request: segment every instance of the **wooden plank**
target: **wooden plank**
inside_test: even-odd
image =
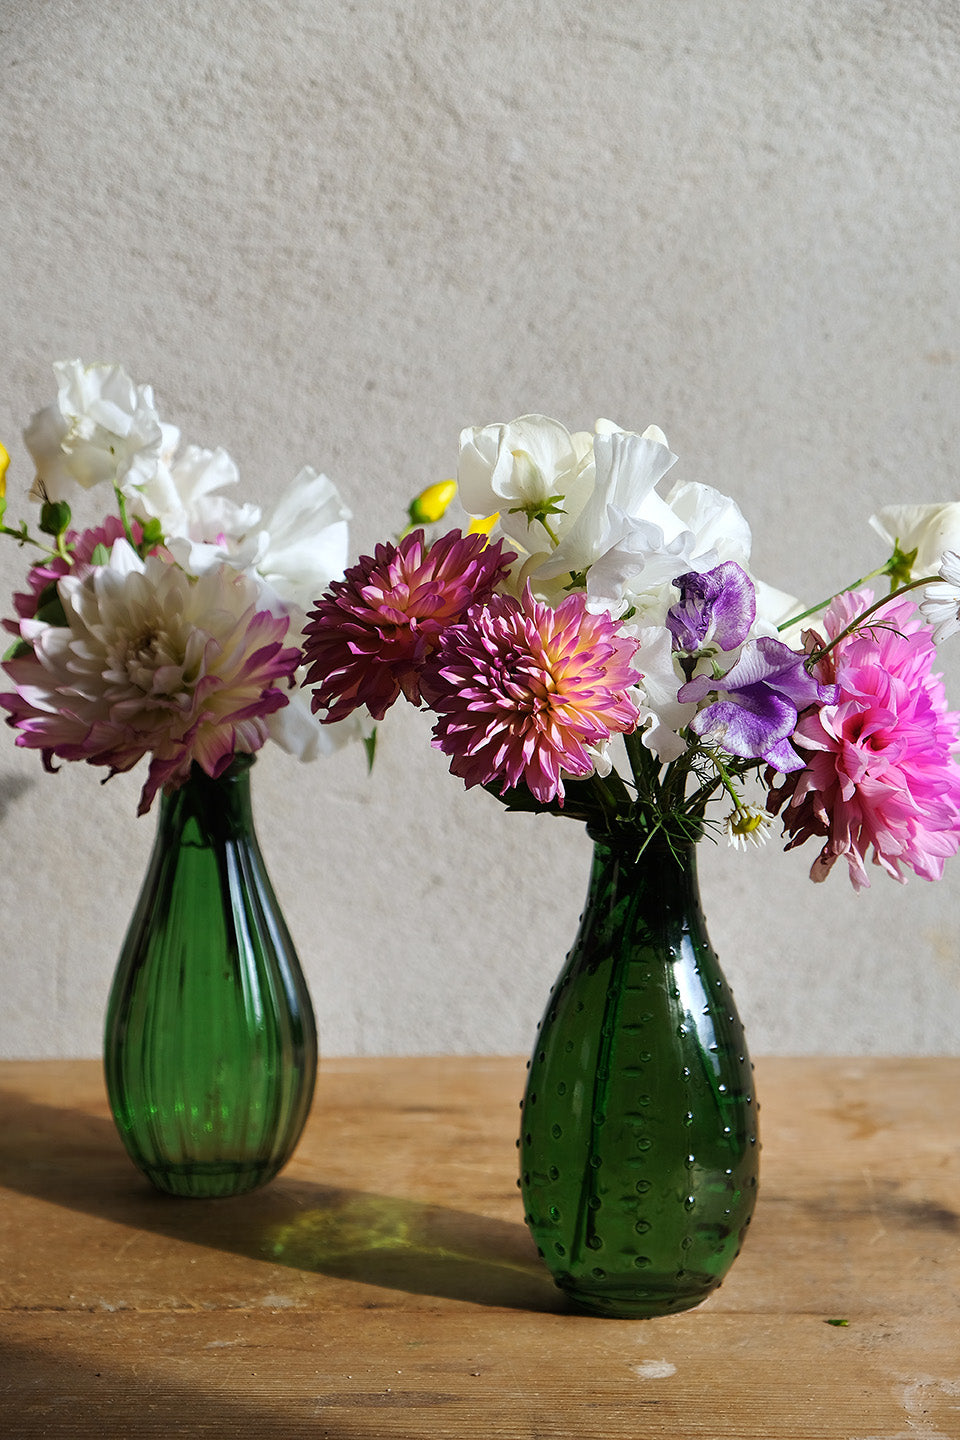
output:
[[[0,1063],[0,1436],[57,1436],[470,1437],[551,1440],[555,1437],[689,1437],[693,1440],[960,1439],[960,1060],[768,1060],[757,1066],[764,1146],[760,1204],[748,1243],[724,1286],[698,1311],[644,1323],[574,1316],[541,1269],[521,1218],[514,1143],[524,1067],[517,1059],[444,1059],[327,1061],[305,1139],[284,1175],[262,1192],[228,1201],[195,1202],[159,1196],[137,1177],[116,1140],[96,1063]]]
[[[654,1322],[613,1321],[532,1313],[452,1314],[391,1308],[357,1313],[247,1311],[137,1313],[22,1316],[3,1350],[0,1411],[10,1437],[50,1435],[151,1436],[156,1435],[398,1437],[508,1437],[512,1440],[663,1436],[675,1440],[888,1440],[901,1435],[955,1439],[960,1432],[960,1369],[956,1349],[940,1326],[880,1317],[836,1331],[815,1317],[761,1317],[698,1312]]]

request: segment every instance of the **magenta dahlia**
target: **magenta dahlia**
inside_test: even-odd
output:
[[[810,875],[823,881],[838,858],[845,857],[855,890],[869,886],[865,863],[871,849],[873,862],[903,882],[902,865],[926,879],[939,879],[945,859],[960,847],[960,770],[956,758],[959,715],[949,712],[941,677],[931,671],[937,650],[912,601],[894,599],[863,627],[841,640],[823,662],[824,680],[837,683],[837,701],[803,713],[792,738],[806,765],[770,791],[769,808],[781,812],[790,850],[813,836],[825,839]],[[838,636],[873,600],[869,590],[840,596],[824,617],[827,638]]]
[[[635,726],[640,714],[628,692],[640,679],[630,663],[638,642],[619,635],[609,614],[589,614],[583,593],[572,593],[556,610],[533,599],[528,586],[522,599],[495,594],[485,606],[473,606],[464,622],[446,630],[433,663],[438,683],[430,705],[439,715],[432,742],[451,758],[451,771],[469,786],[498,783],[501,794],[523,782],[541,803],[564,799],[563,776],[584,777],[594,772],[596,757],[590,749]]]
[[[374,556],[364,556],[330,587],[310,613],[304,631],[305,684],[313,686],[312,708],[327,722],[341,720],[362,705],[378,721],[402,693],[411,703],[420,704],[423,670],[447,628],[461,619],[472,604],[487,602],[514,557],[503,553],[503,541],[488,545],[486,536],[450,531],[428,547],[421,528],[398,542],[377,545]]]

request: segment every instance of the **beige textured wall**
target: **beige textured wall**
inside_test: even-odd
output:
[[[680,0],[476,1],[470,8],[426,0],[196,0],[146,5],[95,0],[0,0],[0,335],[0,433],[12,451],[11,495],[31,479],[19,428],[52,394],[49,364],[57,358],[116,359],[156,389],[163,413],[198,443],[225,445],[240,465],[245,491],[269,500],[304,462],[328,471],[353,509],[356,548],[394,530],[409,494],[454,469],[459,428],[540,409],[579,429],[605,414],[632,428],[659,422],[681,458],[677,472],[734,494],[754,527],[757,572],[812,601],[881,560],[866,517],[883,502],[958,498],[960,14],[952,0]],[[524,1051],[574,926],[586,881],[588,842],[573,823],[505,815],[486,795],[465,794],[427,743],[428,726],[410,710],[391,714],[372,779],[355,752],[304,770],[278,752],[265,753],[254,774],[261,841],[308,971],[326,1052]],[[960,861],[940,885],[876,883],[857,899],[840,872],[815,890],[803,854],[742,856],[706,845],[700,857],[708,918],[757,1051],[960,1051]],[[133,818],[139,782],[69,765],[53,778],[0,732],[0,1054],[95,1054],[112,966],[152,842],[153,821]],[[0,552],[0,593],[8,596],[23,560],[11,545]]]

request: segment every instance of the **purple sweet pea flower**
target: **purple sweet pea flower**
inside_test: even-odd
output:
[[[748,759],[762,759],[783,774],[803,768],[805,763],[788,742],[797,725],[799,712],[811,706],[835,702],[837,686],[820,684],[805,667],[806,656],[767,636],[748,643],[729,672],[718,680],[710,676],[700,676],[680,688],[677,698],[682,703],[698,702],[715,692],[727,698],[717,700],[695,716],[689,728],[702,737],[709,736],[732,755]]]
[[[681,593],[680,600],[667,612],[666,623],[673,637],[674,649],[687,652],[696,652],[713,643],[726,652],[734,649],[745,640],[755,620],[756,601],[753,583],[742,568],[733,562],[725,562],[706,573],[689,572],[672,581]]]

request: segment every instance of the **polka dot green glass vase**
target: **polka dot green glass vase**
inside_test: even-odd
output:
[[[596,841],[587,901],[579,932],[540,1025],[522,1108],[521,1185],[527,1222],[550,1273],[578,1308],[606,1316],[641,1317],[671,1313],[700,1304],[721,1282],[740,1250],[755,1202],[758,1167],[757,1108],[743,1029],[704,926],[692,845],[673,850],[658,831],[641,852]]]
[[[161,801],[157,835],[149,866],[119,960],[108,1005],[105,1040],[105,1073],[114,1120],[131,1159],[158,1189],[179,1195],[202,1197],[234,1195],[268,1182],[288,1159],[300,1135],[311,1103],[317,1064],[316,1028],[306,983],[263,862],[253,825],[250,795],[250,756],[237,756],[222,777],[212,780],[196,765],[185,785]]]

